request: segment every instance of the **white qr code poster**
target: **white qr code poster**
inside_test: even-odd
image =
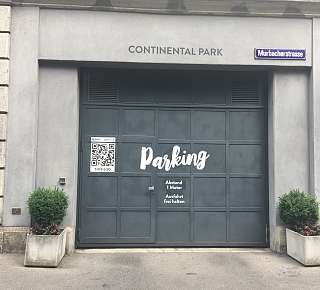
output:
[[[90,168],[90,172],[115,172],[115,161],[116,137],[91,137],[91,147]]]

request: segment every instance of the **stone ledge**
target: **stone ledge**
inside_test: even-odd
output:
[[[27,234],[30,230],[29,227],[0,227],[0,253],[24,253]]]
[[[7,114],[5,113],[1,113],[0,111],[0,140],[6,140],[7,130]],[[1,185],[1,181],[0,183]]]
[[[0,111],[3,112],[8,112],[8,87],[0,87]]]
[[[3,199],[4,193],[4,186],[5,174],[4,176],[5,170],[0,168],[0,198],[2,197]],[[0,224],[1,226],[1,222]]]
[[[7,59],[0,59],[0,84],[3,85],[8,85],[9,83],[9,60]]]
[[[1,194],[0,197],[0,225],[2,224],[3,220],[3,207],[4,203],[2,202],[4,202],[3,198],[3,194]],[[0,252],[1,254],[1,250],[0,248]],[[3,190],[2,191],[3,193]]]
[[[0,33],[0,57],[3,58],[9,58],[9,54],[10,40],[10,34],[8,33]]]
[[[10,26],[11,16],[10,18],[11,11],[11,7],[9,6],[0,6],[0,31],[9,32],[10,30]],[[1,0],[0,2],[1,4]]]
[[[0,141],[0,169],[5,167],[5,163],[6,151],[6,142],[1,140]]]

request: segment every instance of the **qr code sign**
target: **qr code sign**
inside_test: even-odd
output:
[[[116,147],[115,142],[115,138],[107,137],[92,137],[91,140],[91,149],[90,168],[90,172],[115,172],[115,151]],[[109,142],[112,141],[114,142]]]

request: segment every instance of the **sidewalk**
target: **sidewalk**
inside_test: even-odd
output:
[[[126,253],[122,250],[99,253],[78,252],[71,256],[65,257],[58,269],[29,268],[23,267],[23,255],[0,255],[0,289],[119,289],[257,289],[320,289],[320,267],[304,267],[289,257],[275,254],[267,250],[209,250],[202,249],[189,252],[185,250],[171,251],[152,251],[134,250]]]

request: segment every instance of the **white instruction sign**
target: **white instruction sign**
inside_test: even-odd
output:
[[[90,167],[90,172],[115,172],[115,161],[116,137],[91,137],[91,144]]]

